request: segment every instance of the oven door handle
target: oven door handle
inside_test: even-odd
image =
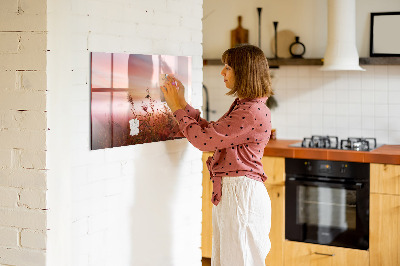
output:
[[[288,176],[287,181],[292,182],[300,183],[300,184],[316,186],[317,185],[325,185],[325,186],[330,184],[335,185],[339,185],[348,188],[356,189],[360,189],[363,187],[363,183],[361,182],[355,182],[357,183],[351,182],[352,183],[346,182],[328,181],[316,180],[314,181],[306,180],[302,178],[293,177],[289,177]]]

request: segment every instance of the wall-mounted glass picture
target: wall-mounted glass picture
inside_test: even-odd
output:
[[[379,12],[375,13],[371,13],[370,36],[370,57],[400,57],[400,36],[399,32],[400,22],[400,12]]]
[[[165,78],[165,74],[172,74],[184,84],[186,100],[190,103],[191,87],[191,57],[185,56],[154,55],[113,53],[91,52],[91,150],[171,140],[183,137],[172,114],[165,101],[160,86]]]

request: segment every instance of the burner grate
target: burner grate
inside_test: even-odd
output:
[[[302,142],[302,147],[315,148],[323,148],[338,149],[338,137],[334,136],[322,136],[314,135],[310,138],[304,138]]]
[[[341,149],[349,150],[364,151],[368,151],[372,149],[375,149],[377,146],[376,138],[347,138],[349,139],[345,139],[341,140]]]

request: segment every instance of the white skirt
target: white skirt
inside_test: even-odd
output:
[[[212,266],[260,266],[265,265],[265,259],[271,247],[269,235],[271,224],[271,202],[267,191],[263,183],[244,176],[238,177],[222,177],[222,195],[221,200],[217,206],[213,205],[212,218],[213,227],[212,248]]]

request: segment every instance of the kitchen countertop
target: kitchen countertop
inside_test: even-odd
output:
[[[271,156],[291,158],[326,160],[372,163],[400,164],[400,145],[383,145],[371,151],[358,151],[346,150],[326,149],[312,148],[290,147],[289,145],[302,141],[300,140],[270,140],[264,151],[264,156]]]

